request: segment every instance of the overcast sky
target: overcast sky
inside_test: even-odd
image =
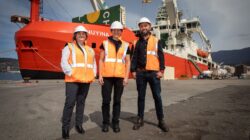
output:
[[[211,41],[213,46],[212,51],[224,50],[239,49],[247,47],[250,47],[250,0],[178,0],[178,8],[184,12],[184,18],[194,17],[198,16],[202,23],[202,27],[205,33]],[[15,51],[13,51],[15,47],[14,38],[14,33],[20,28],[15,24],[10,22],[10,16],[16,14],[18,15],[29,16],[30,5],[29,0],[0,0],[0,44],[0,57],[6,57],[17,58]],[[51,19],[63,21],[71,21],[72,17],[80,16],[93,11],[93,9],[89,0],[43,0],[43,11],[42,16]],[[127,26],[132,28],[136,27],[136,23],[141,16],[147,16],[151,21],[155,22],[155,17],[161,4],[161,0],[152,0],[152,4],[142,4],[140,0],[106,0],[106,2],[109,7],[120,4],[126,8]]]

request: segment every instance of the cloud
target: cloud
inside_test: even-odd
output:
[[[250,11],[250,0],[178,0],[179,9],[183,10],[185,18],[193,16],[198,16],[202,23],[202,27],[205,33],[211,41],[213,46],[212,51],[244,48],[250,45],[250,27],[249,29],[250,17],[249,15]],[[1,38],[0,42],[1,44],[0,51],[9,48],[15,48],[14,37],[15,32],[19,29],[15,24],[10,22],[10,16],[16,14],[25,16],[29,16],[29,11],[30,7],[29,0],[1,0],[0,11],[0,34]],[[43,0],[43,16],[47,18],[63,21],[71,21],[71,17],[81,16],[94,10],[89,0],[75,0],[71,1],[67,0]],[[106,0],[106,2],[109,7],[120,4],[126,8],[127,26],[130,27],[136,28],[138,24],[136,24],[140,17],[147,16],[154,23],[158,9],[161,4],[161,0],[153,0],[151,4],[142,4],[140,0]],[[11,54],[7,54],[3,56],[16,57],[15,51]],[[4,55],[0,54],[0,58]]]
[[[201,20],[203,26],[202,26],[205,32],[208,36],[213,44],[213,51],[224,50],[234,49],[238,49],[246,47],[250,45],[249,37],[243,36],[239,36],[244,33],[245,35],[250,33],[250,29],[248,24],[250,23],[250,15],[249,17],[250,9],[249,11],[250,4],[250,0],[208,0],[182,0],[182,8],[184,5],[188,16],[192,15],[193,16],[199,16]]]
[[[141,16],[138,14],[130,12],[126,12],[126,26],[132,29],[135,28],[137,28],[137,23],[139,19]]]

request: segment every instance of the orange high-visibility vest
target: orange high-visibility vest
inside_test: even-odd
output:
[[[155,37],[151,35],[150,36],[148,40],[147,46],[146,59],[146,68],[144,69],[149,70],[158,71],[160,70],[158,54],[158,39]],[[134,48],[135,50],[136,45],[138,41],[138,40],[134,42]]]
[[[102,69],[101,73],[103,77],[118,77],[125,78],[126,73],[125,56],[126,58],[127,48],[128,50],[129,44],[123,40],[121,46],[116,53],[116,50],[115,45],[111,42],[109,40],[105,40],[103,43],[105,54],[104,63],[103,61]]]
[[[68,60],[68,62],[71,66],[72,70],[72,74],[71,76],[65,75],[65,82],[74,82],[89,83],[93,82],[95,77],[94,67],[95,63],[94,61],[95,57],[94,54],[94,50],[90,47],[86,45],[84,47],[86,51],[86,52],[84,55],[81,49],[74,43],[68,43],[68,46],[70,50],[70,56]]]
[[[147,50],[146,65],[146,70],[150,70],[159,71],[160,69],[159,63],[158,52],[158,39],[155,37],[151,35],[150,36],[148,40],[147,46]]]

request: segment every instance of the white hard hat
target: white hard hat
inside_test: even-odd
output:
[[[85,27],[84,27],[81,25],[80,25],[76,27],[74,31],[74,33],[82,31],[83,32],[89,33],[88,32]]]
[[[139,20],[138,27],[140,23],[149,23],[151,26],[151,22],[147,17],[143,17]]]
[[[123,29],[123,24],[122,26],[121,22],[117,21],[114,21],[111,25],[110,29]]]

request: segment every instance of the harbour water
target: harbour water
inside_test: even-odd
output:
[[[19,72],[0,72],[0,80],[22,80],[21,73]]]

